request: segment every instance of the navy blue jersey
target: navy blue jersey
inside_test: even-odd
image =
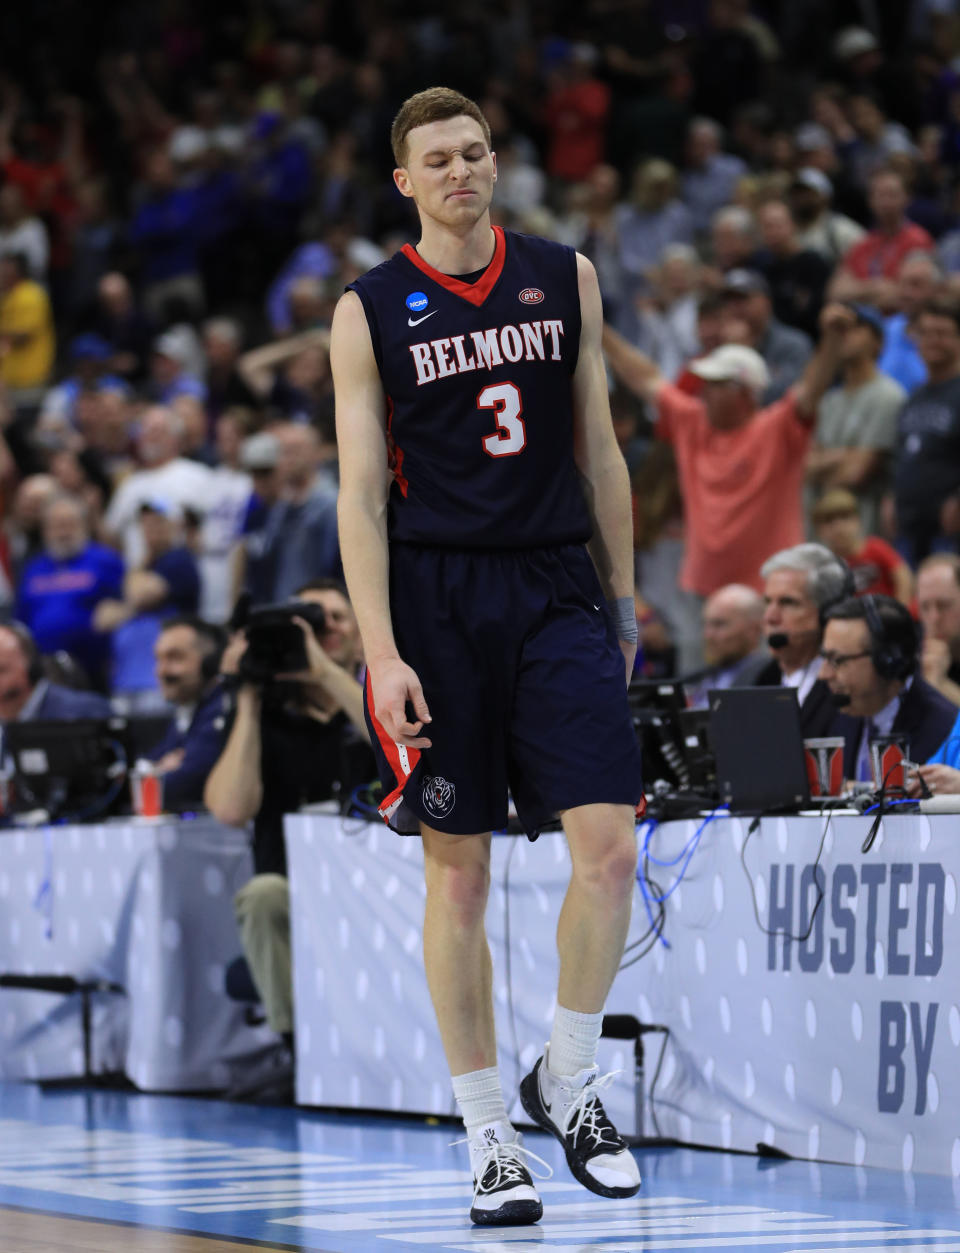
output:
[[[432,269],[410,245],[350,285],[363,304],[387,401],[387,436],[393,480],[389,499],[388,534],[391,541],[457,548],[512,549],[586,542],[592,528],[574,457],[572,381],[578,358],[581,323],[575,252],[567,246],[495,228],[496,245],[492,261],[476,282],[470,284]]]

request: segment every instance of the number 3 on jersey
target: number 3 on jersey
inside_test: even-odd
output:
[[[521,417],[522,407],[520,392],[516,385],[508,382],[484,388],[479,394],[476,401],[478,409],[490,409],[494,411],[497,429],[496,433],[486,436],[482,441],[484,452],[493,457],[515,455],[522,451],[526,442],[525,425]]]

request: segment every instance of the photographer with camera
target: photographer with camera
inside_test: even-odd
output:
[[[253,821],[254,878],[238,892],[235,903],[243,950],[270,1025],[291,1047],[293,1024],[288,892],[282,816],[304,805],[349,795],[355,787],[377,777],[363,714],[359,631],[345,588],[334,579],[317,579],[301,587],[291,603],[254,609],[225,651],[220,670],[236,688],[236,712],[224,750],[208,778],[204,796],[207,807],[220,821],[237,826]]]

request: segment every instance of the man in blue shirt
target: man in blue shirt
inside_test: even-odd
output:
[[[139,254],[144,288],[144,304],[149,315],[162,323],[167,302],[172,299],[184,300],[192,310],[199,312],[203,305],[203,289],[199,273],[199,251],[202,234],[200,203],[195,189],[178,185],[175,170],[165,150],[158,149],[148,157],[146,176],[147,192],[130,225],[129,241]]]
[[[907,255],[901,264],[897,278],[897,312],[885,318],[885,340],[883,350],[877,364],[878,369],[890,375],[910,394],[928,381],[927,368],[910,329],[922,309],[935,295],[943,277],[935,259],[928,252],[916,251]]]
[[[91,540],[83,503],[75,497],[64,494],[53,497],[46,507],[43,516],[44,551],[28,562],[21,576],[15,614],[31,631],[41,654],[65,651],[82,667],[91,681],[98,685],[104,683],[109,652],[108,640],[94,628],[93,619],[97,605],[103,600],[122,596],[123,562],[115,551]]]
[[[171,501],[157,498],[144,503],[139,513],[147,552],[142,568],[129,571],[124,581],[122,599],[104,601],[97,609],[95,620],[98,631],[112,632],[112,692],[122,712],[144,712],[163,705],[152,663],[152,652],[164,621],[174,614],[196,613],[199,601],[200,583],[196,559],[182,541],[182,511]]]
[[[170,812],[201,806],[206,781],[224,746],[226,725],[223,690],[218,678],[219,662],[225,639],[221,629],[191,615],[182,615],[166,620],[154,646],[155,669],[160,691],[173,710],[173,718],[165,737],[148,753],[163,778],[163,807]]]
[[[322,459],[322,450],[318,432],[313,426],[284,422],[271,430],[278,444],[277,472],[280,483],[280,497],[272,507],[265,526],[262,554],[265,569],[273,573],[267,599],[274,601],[287,600],[297,588],[314,578],[338,577],[340,570],[336,493]]]

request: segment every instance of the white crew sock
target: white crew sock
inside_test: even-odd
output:
[[[568,1010],[558,1005],[553,1025],[548,1050],[548,1066],[550,1073],[556,1076],[570,1077],[595,1065],[602,1025],[603,1013],[587,1014]]]
[[[469,1137],[473,1137],[480,1128],[496,1122],[501,1122],[510,1126],[503,1097],[498,1067],[490,1067],[452,1077],[453,1090]]]

